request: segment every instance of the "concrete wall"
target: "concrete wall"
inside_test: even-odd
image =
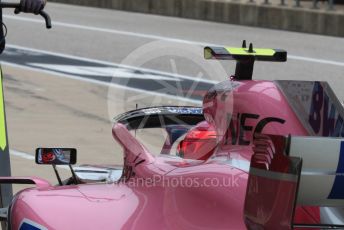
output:
[[[49,0],[47,1],[87,6],[97,7],[127,11],[145,13],[196,19],[234,24],[261,27],[319,34],[344,37],[344,14],[333,11],[312,10],[303,8],[285,7],[266,5],[215,0]]]

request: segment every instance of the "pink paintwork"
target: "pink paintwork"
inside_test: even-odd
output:
[[[204,100],[204,113],[207,123],[215,128],[218,147],[210,158],[205,160],[187,159],[165,156],[154,157],[122,124],[115,124],[112,130],[113,135],[116,140],[124,149],[124,169],[122,178],[119,182],[112,184],[87,184],[72,186],[47,186],[41,181],[36,181],[37,188],[23,190],[16,195],[12,204],[11,217],[12,229],[19,229],[20,225],[25,218],[49,229],[186,229],[246,229],[244,218],[244,208],[248,177],[249,164],[253,153],[252,144],[254,132],[259,133],[282,135],[309,135],[296,116],[283,95],[274,82],[268,81],[245,81],[237,82],[228,80],[219,84],[217,88],[208,92]],[[319,211],[316,207],[305,215],[305,208],[299,207],[296,213],[296,218],[300,221],[307,221],[317,216]],[[267,121],[271,117],[276,119]]]

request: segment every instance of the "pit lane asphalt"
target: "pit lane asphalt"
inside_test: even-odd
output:
[[[340,38],[247,27],[200,21],[125,12],[49,3],[46,9],[50,14],[55,24],[51,31],[46,30],[41,22],[41,18],[28,15],[14,16],[11,11],[6,10],[4,20],[9,30],[7,40],[8,44],[114,63],[120,63],[135,50],[155,40],[166,40],[186,48],[194,44],[202,54],[202,44],[226,44],[230,46],[240,46],[242,39],[246,39],[256,47],[279,48],[288,50],[290,59],[287,63],[255,63],[255,79],[264,79],[327,80],[341,101],[344,99],[343,83],[344,53],[344,39]],[[5,80],[4,80],[10,148],[33,155],[36,146],[56,146],[75,147],[79,149],[79,163],[121,163],[121,150],[112,140],[110,117],[107,104],[108,86],[73,79],[63,78],[56,73],[4,65]],[[12,175],[32,175],[41,176],[55,182],[51,167],[34,166],[32,161],[16,156],[12,156]],[[114,115],[135,107],[134,102],[128,105],[122,95],[136,97],[136,92],[119,87],[116,91],[120,96],[114,100]],[[175,70],[168,59],[160,58],[145,64],[144,68],[175,73]],[[181,104],[179,98],[162,98],[156,101],[156,95],[149,94],[139,98],[140,106],[150,105],[152,101],[168,104]],[[176,56],[178,75],[195,76],[195,69],[181,58]],[[233,72],[235,63],[221,62],[228,74]],[[210,80],[220,81],[226,76],[216,76]],[[14,58],[13,63],[18,64]]]
[[[52,31],[46,31],[41,24],[15,19],[9,10],[5,12],[12,18],[5,18],[5,22],[9,28],[8,42],[12,44],[39,49],[107,61],[115,63],[119,63],[137,48],[157,39],[176,39],[207,44],[224,44],[232,46],[240,46],[242,39],[252,42],[255,47],[280,48],[288,50],[289,56],[289,62],[281,64],[261,63],[255,65],[255,79],[294,79],[317,80],[328,80],[341,100],[344,99],[344,92],[341,88],[342,82],[342,72],[344,64],[344,39],[340,38],[282,31],[232,25],[193,20],[108,10],[49,3],[46,10],[51,16],[56,25]],[[154,69],[171,71],[170,66],[154,62],[146,66]],[[190,67],[181,65],[178,69],[181,74],[191,75]],[[234,63],[227,62],[224,67],[229,73],[233,73]],[[31,19],[42,20],[38,17],[30,16]],[[220,75],[217,80],[224,79]],[[188,47],[187,43],[180,43]],[[326,61],[330,63],[320,63]]]

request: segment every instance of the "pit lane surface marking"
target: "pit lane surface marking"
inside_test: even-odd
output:
[[[225,45],[221,44],[203,43],[205,42],[194,41],[182,39],[168,37],[150,34],[133,32],[128,31],[118,30],[88,26],[70,23],[61,22],[57,21],[53,21],[53,26],[58,26],[77,29],[99,32],[131,36],[156,40],[160,40],[173,42],[180,43],[197,45],[204,46],[227,46]],[[340,67],[344,66],[344,62],[341,62],[332,60],[320,59],[294,55],[288,55],[288,58],[291,59],[302,61],[318,63],[330,65],[340,66]],[[45,23],[40,19],[35,19],[26,17],[9,15],[3,15],[4,18],[13,20],[43,24]]]
[[[35,160],[35,157],[33,155],[26,153],[18,151],[11,149],[10,150],[10,154],[14,156],[20,157],[24,159],[31,160]]]
[[[35,159],[35,156],[31,155],[31,154],[18,151],[11,149],[10,150],[10,154],[11,156],[15,156],[25,159],[32,161],[36,160]],[[67,166],[61,165],[57,165],[58,168],[65,169],[69,170],[69,167]]]
[[[10,150],[10,155],[19,157],[25,159],[32,161],[36,160],[35,159],[35,156],[31,155],[31,154],[18,151],[11,149]],[[69,167],[68,166],[58,165],[57,167],[61,168],[62,169],[69,169]]]
[[[191,95],[188,91],[187,95],[191,98],[180,96],[186,94],[181,91],[191,88],[195,82],[195,78],[182,75],[174,74],[142,68],[133,67],[90,59],[33,49],[26,48],[12,45],[8,45],[1,58],[2,63],[13,66],[22,67],[49,73],[58,76],[66,77],[98,84],[126,89],[173,98],[177,97],[181,100],[198,104],[202,101],[202,95],[198,94],[199,91],[207,91],[217,82],[205,79],[196,79],[197,85]],[[173,86],[174,91],[169,91],[165,93],[159,92],[165,84],[161,84],[161,81]]]

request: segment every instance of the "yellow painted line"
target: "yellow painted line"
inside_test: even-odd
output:
[[[4,104],[3,87],[3,82],[2,84],[3,77],[1,69],[0,72],[0,148],[3,152],[4,151],[7,145],[6,129],[5,116]]]

